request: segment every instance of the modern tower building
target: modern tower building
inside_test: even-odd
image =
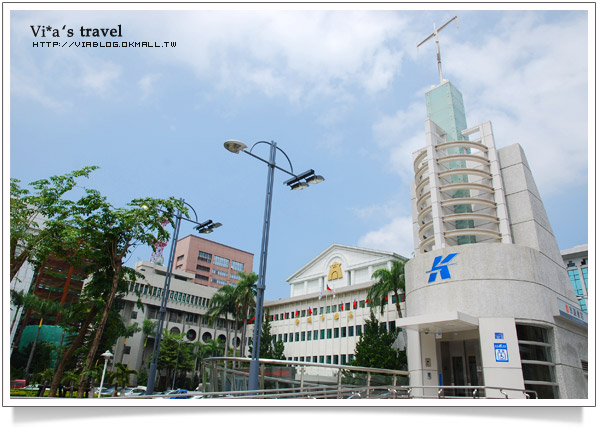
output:
[[[581,312],[532,174],[521,146],[516,143],[497,150],[490,121],[468,128],[461,93],[446,79],[426,93],[425,146],[414,153],[414,180],[411,184],[415,257],[406,265],[406,302],[407,316],[397,324],[407,329],[410,382],[411,386],[479,386],[512,388],[504,391],[487,388],[485,396],[525,397],[521,390],[529,390],[528,394],[542,398],[587,398],[587,314]],[[465,395],[466,389],[445,390],[445,394]],[[436,389],[423,389],[422,394],[436,394]]]
[[[561,253],[571,283],[582,310],[587,313],[588,309],[588,244],[582,244],[566,250],[562,250]]]
[[[251,273],[253,265],[253,254],[248,252],[192,235],[188,235],[177,242],[175,253],[174,269],[194,274],[194,282],[198,284],[218,288],[226,284],[235,285],[240,278],[238,272]]]

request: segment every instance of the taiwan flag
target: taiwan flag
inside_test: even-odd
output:
[[[353,309],[356,309],[357,307],[357,301],[355,298],[353,301]]]
[[[332,290],[327,283],[326,289],[329,291],[333,291]]]
[[[340,304],[340,311],[343,311],[344,309],[344,305],[342,301]]]
[[[309,307],[308,312],[309,315],[312,315],[312,311],[311,307]]]
[[[299,313],[298,309],[297,311],[296,309],[295,316],[298,317]]]

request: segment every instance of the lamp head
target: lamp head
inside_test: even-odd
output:
[[[112,359],[113,355],[108,349],[105,353],[101,354],[101,358],[102,357],[106,360]]]
[[[241,151],[247,148],[247,144],[246,146],[243,142],[236,140],[229,140],[224,143],[224,147],[229,151],[233,153],[237,154]]]
[[[324,181],[324,177],[323,177],[319,175],[315,175],[306,179],[306,182],[312,185],[315,184],[319,183]]]

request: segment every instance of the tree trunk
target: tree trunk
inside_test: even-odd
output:
[[[67,351],[63,355],[54,375],[49,393],[49,397],[55,397],[57,389],[59,385],[67,363],[81,343],[91,322],[97,313],[97,309],[93,306],[80,330]]]
[[[90,370],[106,325],[111,307],[118,288],[118,282],[123,263],[120,260],[116,265],[115,272],[113,278],[110,292],[98,327],[86,360],[86,364],[82,372],[82,375],[80,379],[78,391],[78,398],[83,398],[83,392],[86,382],[85,373]]]
[[[43,317],[39,322],[37,333],[36,331],[36,336],[33,343],[32,348],[29,355],[27,364],[24,372],[26,377],[29,371],[31,364],[34,352],[35,352],[36,347],[39,335],[43,321]]]
[[[19,271],[22,266],[27,259],[27,258],[29,254],[29,250],[25,248],[17,257],[11,258],[10,271],[10,281],[12,282],[13,279]]]

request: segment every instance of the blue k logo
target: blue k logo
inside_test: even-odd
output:
[[[437,277],[437,274],[439,271],[441,279],[449,279],[451,276],[448,268],[449,262],[459,253],[453,253],[448,255],[442,260],[442,256],[435,257],[431,270],[425,273],[430,273],[428,282],[430,283],[435,281]]]

